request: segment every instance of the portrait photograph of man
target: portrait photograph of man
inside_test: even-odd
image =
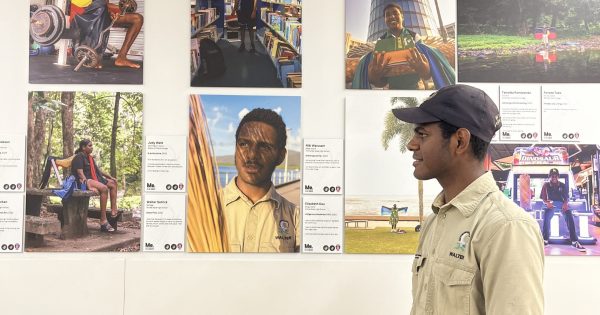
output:
[[[434,90],[456,83],[455,68],[455,5],[453,1],[415,0],[346,0],[346,26],[345,49],[346,59],[345,76],[346,88],[355,89],[427,90]]]
[[[301,227],[300,203],[300,97],[192,95],[190,106],[190,125],[188,163],[188,223],[187,227],[188,251],[197,252],[299,252]]]

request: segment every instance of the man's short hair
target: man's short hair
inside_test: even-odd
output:
[[[387,5],[384,8],[383,12],[384,12],[389,9],[392,8],[396,8],[400,10],[400,12],[404,12],[403,11],[402,7],[399,4],[395,3],[391,3]]]
[[[279,114],[274,111],[270,109],[259,108],[255,108],[244,116],[240,122],[236,131],[235,136],[236,142],[240,132],[241,127],[246,123],[251,122],[261,122],[269,125],[274,128],[277,134],[277,145],[278,149],[282,149],[286,147],[287,137],[286,126],[282,118]]]
[[[483,140],[472,134],[471,135],[470,142],[470,146],[473,154],[478,161],[483,161],[487,152],[489,145],[489,143]],[[439,126],[442,132],[442,137],[445,139],[449,139],[459,128],[443,121],[439,121]]]

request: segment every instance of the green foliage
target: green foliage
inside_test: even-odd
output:
[[[143,111],[143,97],[141,93],[121,93],[121,101],[119,109],[117,134],[116,139],[116,153],[117,177],[119,184],[119,190],[123,189],[123,180],[125,180],[126,187],[125,196],[141,194],[141,170],[143,143],[142,115]],[[94,156],[101,170],[108,175],[110,167],[110,152],[112,125],[114,116],[115,92],[76,92],[73,113],[74,145],[76,150],[80,141],[85,138],[92,140],[94,147]],[[60,112],[61,107],[65,105],[60,102],[62,92],[44,92],[44,97],[40,98],[34,92],[33,111],[44,110],[51,114],[46,125],[46,137],[50,137],[50,129],[53,135],[50,139],[50,150],[46,153],[47,138],[43,141],[45,155],[62,156],[63,149],[62,136],[62,124]]]
[[[536,40],[533,36],[525,36],[527,37],[519,36],[495,35],[462,35],[458,37],[458,45],[459,49],[464,51],[471,50],[495,50],[506,49],[523,48],[540,44],[540,40]]]
[[[345,253],[358,253],[397,254],[414,254],[418,244],[419,233],[415,232],[414,227],[399,227],[399,229],[407,231],[406,234],[391,233],[389,227],[378,227],[374,229],[361,229],[345,228]]]
[[[117,199],[118,210],[131,211],[135,209],[140,209],[142,201],[140,194],[136,196],[131,196],[121,197]],[[94,207],[99,208],[100,206],[100,201],[98,197],[90,197],[90,207]],[[49,203],[54,204],[61,204],[61,198],[56,196],[48,196]],[[110,201],[108,201],[107,208],[110,212]]]
[[[485,34],[508,35],[519,35],[524,36],[532,34],[536,27],[547,26],[556,27],[561,37],[567,37],[595,34],[599,34],[600,28],[600,0],[594,0],[462,0],[458,1],[457,18],[458,30],[460,34]]]
[[[399,148],[400,152],[406,152],[406,146],[412,137],[414,126],[411,124],[403,122],[397,119],[390,110],[386,115],[384,119],[384,131],[382,132],[381,141],[385,151],[389,148],[391,141],[396,138],[399,138]],[[413,97],[393,97],[391,100],[391,105],[394,106],[400,102],[405,107],[416,107],[420,104],[417,99]]]
[[[140,209],[141,207],[142,200],[140,195],[136,196],[131,196],[121,197],[117,199],[117,207],[118,209],[126,212],[131,211],[135,209]],[[100,208],[100,201],[98,197],[91,197],[90,200],[90,207],[95,207]],[[108,201],[107,208],[110,212],[110,201]]]

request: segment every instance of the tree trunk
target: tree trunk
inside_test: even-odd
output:
[[[110,161],[110,172],[111,176],[116,178],[117,174],[116,165],[116,146],[117,132],[119,112],[119,105],[121,97],[120,92],[116,92],[115,99],[114,111],[112,129],[111,138]]]
[[[36,94],[32,92],[29,94],[28,107],[28,125],[27,136],[28,134],[27,143],[27,173],[26,177],[27,187],[30,188],[34,187],[33,174],[33,158],[35,154],[34,145],[35,136],[34,133],[34,120],[35,118],[33,108],[33,104]]]
[[[51,149],[54,126],[54,113],[51,113],[50,115],[49,132],[47,144],[43,159],[42,160],[44,164],[45,164],[48,158],[51,154]]]
[[[62,157],[65,158],[72,156],[74,153],[74,146],[73,123],[73,116],[75,92],[62,92],[61,97],[61,101],[64,105],[61,110],[61,119],[63,143],[63,148]],[[65,176],[71,171],[63,168],[63,176]]]
[[[32,166],[32,180],[29,185],[32,187],[38,184],[42,174],[41,163],[43,162],[41,161],[43,154],[42,145],[46,137],[46,126],[47,114],[44,109],[40,109],[35,112],[34,130],[32,142],[32,158],[31,162]],[[38,98],[44,98],[44,92],[38,92]]]

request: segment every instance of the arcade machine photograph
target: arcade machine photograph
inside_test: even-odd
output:
[[[252,0],[190,0],[191,29],[191,67],[191,86],[198,87],[256,87],[297,88],[301,87],[301,61],[302,5],[301,0],[282,0],[278,1]]]
[[[143,66],[144,44],[143,24],[144,0],[30,0],[29,53],[29,82],[37,84],[143,84]]]
[[[490,148],[489,166],[500,189],[512,200],[537,220],[544,238],[546,255],[600,255],[600,246],[596,243],[600,233],[600,228],[594,224],[596,217],[594,210],[598,204],[597,196],[591,193],[598,184],[597,170],[594,164],[599,153],[597,145],[560,144],[523,146],[525,144],[492,144]]]

